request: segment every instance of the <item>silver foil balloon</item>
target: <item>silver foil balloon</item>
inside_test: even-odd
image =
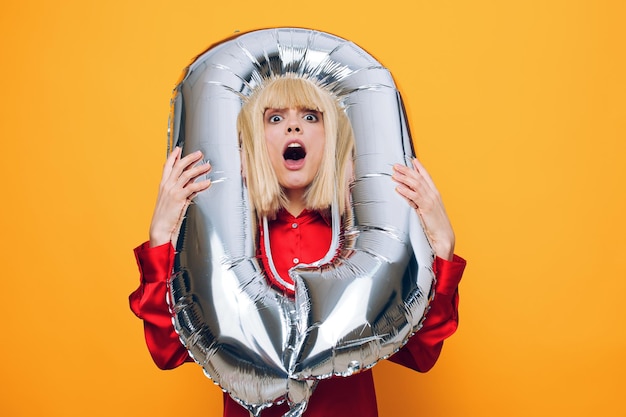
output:
[[[399,350],[420,327],[433,295],[434,276],[432,266],[434,256],[416,212],[397,194],[391,177],[393,163],[408,163],[414,153],[401,99],[389,71],[356,44],[324,32],[293,28],[277,28],[246,33],[212,46],[188,67],[174,92],[170,122],[170,146],[182,146],[184,154],[200,149],[212,165],[212,188],[198,195],[189,209],[178,241],[175,268],[170,283],[169,299],[175,328],[194,360],[202,366],[206,375],[255,415],[273,404],[289,401],[291,417],[301,416],[318,380],[333,376],[345,377],[370,367]],[[268,77],[288,73],[313,76],[340,98],[353,125],[356,140],[355,181],[351,190],[353,221],[340,239],[339,215],[333,211],[333,243],[325,259],[313,265],[300,265],[290,271],[295,283],[295,299],[271,287],[255,255],[253,223],[241,174],[236,119],[244,98]]]

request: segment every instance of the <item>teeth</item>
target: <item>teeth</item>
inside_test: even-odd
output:
[[[292,143],[288,145],[288,148],[290,148],[303,147],[298,143]]]

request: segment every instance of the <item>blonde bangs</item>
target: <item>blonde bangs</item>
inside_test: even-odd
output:
[[[321,91],[321,87],[312,81],[307,79],[293,76],[283,76],[285,77],[275,78],[270,80],[267,86],[260,91],[257,101],[257,109],[263,111],[269,108],[281,109],[292,108],[296,108],[312,110],[316,110],[324,113],[329,103],[329,96]]]

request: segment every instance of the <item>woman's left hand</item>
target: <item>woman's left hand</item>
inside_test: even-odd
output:
[[[400,164],[394,165],[394,172],[392,179],[398,183],[396,191],[408,201],[409,205],[415,209],[421,218],[426,232],[436,256],[448,260],[453,260],[455,236],[440,195],[429,174],[417,159],[412,159],[413,169]]]

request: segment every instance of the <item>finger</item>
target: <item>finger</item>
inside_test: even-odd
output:
[[[407,177],[411,174],[410,172],[411,170],[407,167],[403,165],[399,164],[395,164],[393,167],[394,173],[393,171],[392,178],[393,180],[400,183],[404,183],[407,181]]]
[[[412,179],[416,181],[420,178],[421,174],[415,169],[411,167],[406,166],[402,164],[395,164],[394,167],[394,176],[395,176],[399,178],[404,177]]]
[[[167,174],[167,178],[165,175],[160,186],[164,189],[174,189],[184,187],[187,182],[188,184],[190,176],[186,175],[183,175],[190,167],[202,158],[202,153],[198,151],[181,158],[180,154],[183,151],[179,151],[179,156],[177,157],[176,161]]]
[[[171,176],[177,178],[189,167],[193,165],[197,162],[202,159],[203,155],[201,151],[198,150],[178,159],[174,165],[172,169]]]
[[[413,169],[406,168],[401,171],[405,173],[408,177],[413,179],[405,181],[420,194],[423,199],[435,199],[439,198],[439,193],[432,179],[422,164],[415,157],[412,161]]]
[[[212,183],[210,179],[207,179],[207,180],[192,182],[187,185],[184,189],[185,190],[187,194],[187,198],[191,198],[190,196],[201,192],[207,189],[211,186]]]
[[[423,177],[415,170],[402,165],[393,166],[396,171],[392,177],[394,181],[407,186],[420,194],[426,192],[431,192],[431,189]]]
[[[209,163],[198,162],[196,165],[188,167],[185,171],[182,172],[178,179],[177,184],[182,187],[186,187],[187,185],[196,181],[202,177],[210,172],[212,168]]]
[[[408,200],[411,206],[420,210],[431,211],[436,207],[438,199],[438,195],[433,192],[432,189],[422,180],[415,183],[409,183],[399,182],[400,185],[395,189]]]
[[[166,181],[170,176],[174,165],[179,158],[181,150],[181,148],[177,146],[171,151],[166,160],[163,167],[162,178],[162,183]]]
[[[412,190],[405,186],[401,185],[397,187],[396,186],[396,191],[407,201],[412,208],[417,209],[418,209],[418,204],[415,202],[412,194],[414,194]]]
[[[210,179],[205,181],[193,183],[193,185],[187,189],[192,193],[186,198],[190,201],[192,201],[198,194],[207,189],[211,187],[211,183]]]
[[[413,158],[412,163],[416,171],[424,178],[426,182],[433,190],[437,191],[437,189],[429,173],[417,158]]]

